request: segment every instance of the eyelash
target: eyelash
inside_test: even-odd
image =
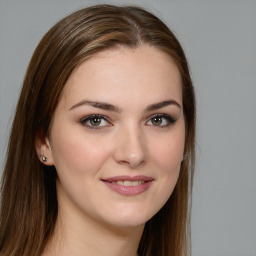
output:
[[[172,116],[165,114],[156,114],[152,116],[151,116],[149,120],[148,122],[147,120],[147,124],[150,120],[151,122],[152,123],[152,120],[156,118],[162,119],[161,124],[159,125],[154,125],[152,124],[152,126],[157,126],[155,127],[163,128],[168,127],[174,124],[176,121]],[[163,121],[164,118],[167,122],[167,124],[161,126],[161,125]]]
[[[113,126],[107,117],[103,115],[91,115],[85,117],[80,120],[81,125],[91,129],[101,129],[107,127]],[[154,118],[155,119],[159,118],[161,121],[160,125],[153,125],[153,124],[147,126],[153,126],[157,127],[162,128],[168,127],[174,124],[176,121],[172,116],[165,114],[156,114],[152,116],[151,116],[147,122],[146,123],[146,124],[151,121],[151,124]],[[95,125],[97,126],[92,125],[91,121],[94,119],[98,119],[98,120],[100,123],[101,124],[102,120],[103,120],[109,124],[105,125]],[[168,123],[164,125],[161,125],[163,121],[164,120]],[[87,123],[90,122],[91,124],[89,124]]]
[[[101,128],[112,126],[111,122],[108,119],[108,118],[103,115],[91,115],[86,117],[85,117],[80,120],[80,123],[84,126],[91,129],[103,129]],[[107,122],[108,124],[109,125],[99,126],[95,126],[87,124],[87,122],[89,122],[93,120],[94,119],[100,119],[101,121],[103,120]]]

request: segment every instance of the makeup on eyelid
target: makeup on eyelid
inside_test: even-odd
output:
[[[85,117],[80,120],[81,125],[82,125],[91,129],[100,129],[113,126],[112,122],[106,116],[98,114],[93,114]],[[171,116],[167,114],[155,114],[146,119],[148,120],[145,124],[148,126],[153,126],[161,128],[168,127],[176,123],[176,119]],[[102,126],[102,122],[104,122],[107,124],[103,125]],[[148,123],[151,122],[151,124]]]

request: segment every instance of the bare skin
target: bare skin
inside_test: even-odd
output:
[[[55,165],[58,175],[57,190],[59,209],[56,227],[52,238],[43,255],[48,256],[136,256],[145,223],[157,213],[169,198],[174,188],[178,178],[184,149],[185,137],[185,128],[182,104],[182,89],[179,71],[172,59],[166,54],[153,47],[143,45],[135,49],[119,48],[100,52],[77,68],[72,74],[64,88],[53,118],[49,137],[38,140],[36,144],[38,155],[44,155],[48,158],[46,165]]]

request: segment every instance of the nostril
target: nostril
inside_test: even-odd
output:
[[[148,153],[147,152],[146,142],[143,135],[142,135],[136,130],[132,129],[132,130],[126,132],[124,131],[121,133],[115,150],[113,155],[115,160],[117,163],[129,166],[131,168],[135,168],[140,165],[142,165],[146,162]]]
[[[146,163],[145,162],[144,160],[137,160],[135,161],[134,159],[130,161],[125,161],[123,160],[119,161],[119,165],[120,164],[126,165],[133,169]]]

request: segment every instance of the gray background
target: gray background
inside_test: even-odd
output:
[[[26,68],[34,49],[43,35],[54,23],[67,14],[85,6],[98,3],[135,4],[146,7],[160,17],[172,28],[184,47],[191,66],[192,75],[197,95],[198,121],[197,154],[197,166],[194,187],[192,225],[192,236],[193,256],[256,256],[256,169],[255,165],[256,153],[256,38],[256,1],[242,0],[238,1],[224,0],[201,1],[189,0],[116,1],[50,0],[15,0],[0,0],[0,155],[0,167],[2,171],[8,134],[15,106]]]

